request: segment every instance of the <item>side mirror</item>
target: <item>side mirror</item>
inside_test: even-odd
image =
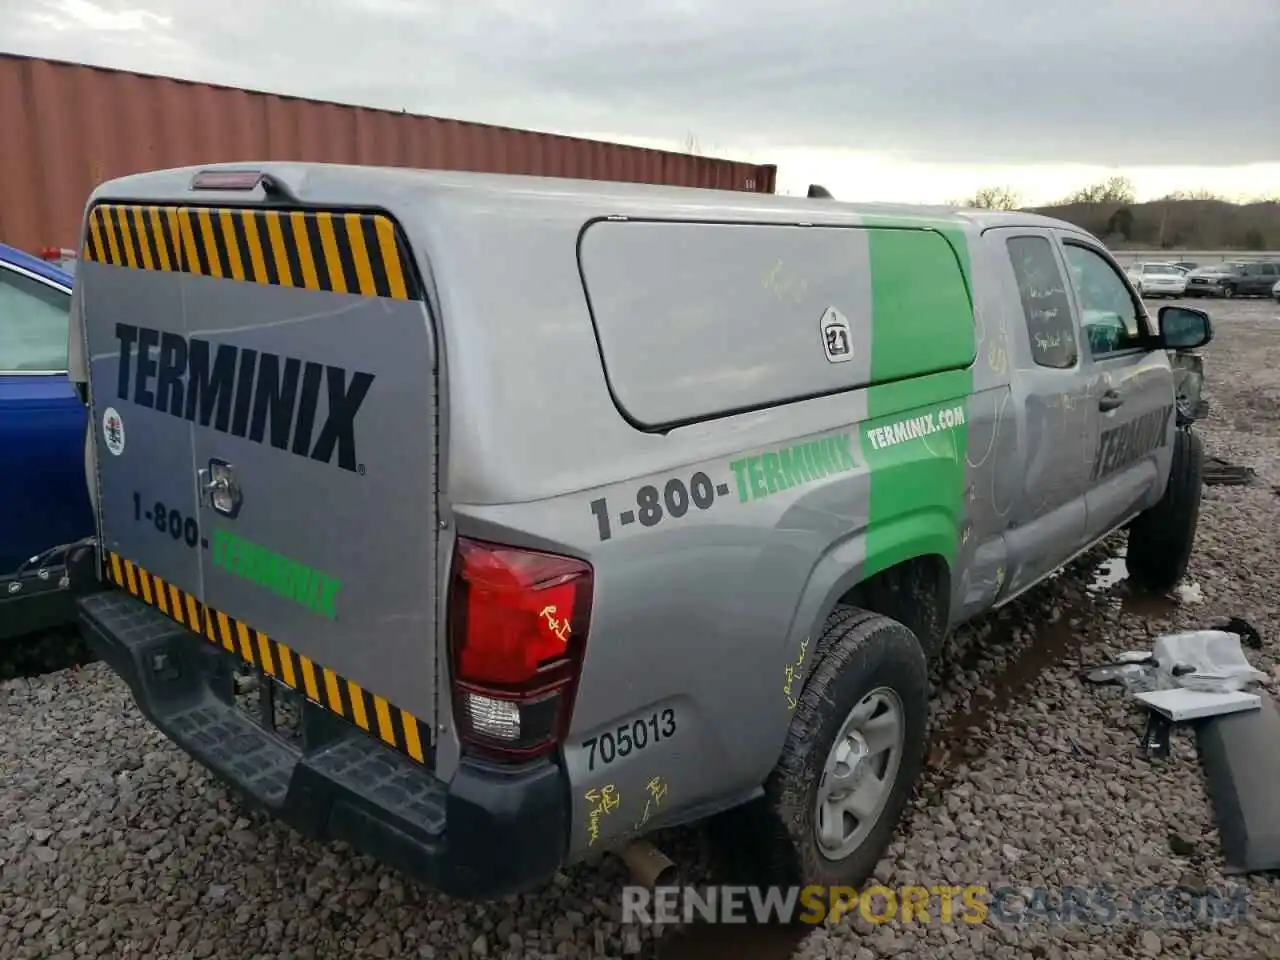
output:
[[[1214,335],[1211,320],[1207,312],[1182,306],[1164,306],[1159,310],[1158,321],[1161,341],[1163,348],[1176,350],[1197,348],[1205,345],[1212,341]]]

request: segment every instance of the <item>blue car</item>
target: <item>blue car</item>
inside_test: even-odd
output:
[[[70,623],[71,611],[57,548],[93,536],[94,524],[85,478],[86,411],[67,375],[68,330],[73,277],[68,271],[0,243],[0,639]]]

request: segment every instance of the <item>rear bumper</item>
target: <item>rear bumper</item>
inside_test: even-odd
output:
[[[87,540],[52,548],[41,555],[43,562],[6,574],[0,573],[0,641],[35,633],[72,626],[76,622],[77,614],[74,598],[77,592],[96,584],[94,548]]]
[[[60,565],[47,570],[26,572],[21,577],[16,574],[0,575],[0,641],[70,625],[75,622],[75,612],[70,591],[64,579],[64,568]]]
[[[125,680],[143,714],[182,749],[255,804],[304,835],[321,841],[340,840],[430,887],[466,899],[488,899],[531,889],[549,878],[565,859],[568,833],[568,792],[562,769],[550,761],[511,770],[464,761],[448,784],[436,778],[429,769],[386,747],[358,729],[304,702],[299,744],[274,734],[235,705],[233,673],[244,664],[124,591],[109,589],[77,600],[79,622],[86,640],[108,666]]]

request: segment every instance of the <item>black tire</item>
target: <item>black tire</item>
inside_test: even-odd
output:
[[[1222,296],[1225,298],[1233,298],[1236,293],[1236,288],[1232,285],[1229,284],[1224,286]]]
[[[889,844],[920,773],[925,749],[929,703],[928,671],[924,649],[914,633],[896,620],[855,608],[840,607],[828,619],[816,651],[817,660],[799,698],[778,764],[765,782],[765,797],[721,816],[712,825],[711,836],[720,866],[737,882],[754,884],[858,886],[870,876]],[[903,721],[902,755],[888,797],[864,841],[840,861],[827,860],[818,844],[815,828],[817,798],[827,757],[850,711],[872,691],[886,687],[900,698]]]
[[[1176,430],[1169,480],[1163,497],[1157,504],[1140,514],[1129,527],[1126,564],[1131,582],[1152,592],[1165,592],[1174,588],[1186,573],[1197,529],[1203,486],[1204,455],[1202,439],[1187,427]]]

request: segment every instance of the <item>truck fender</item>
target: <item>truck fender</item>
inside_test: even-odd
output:
[[[954,521],[941,510],[932,509],[899,516],[877,529],[876,539],[880,544],[868,558],[868,535],[864,529],[832,544],[811,570],[779,654],[787,712],[791,711],[821,653],[820,642],[826,620],[842,598],[873,575],[899,563],[926,556],[944,558],[954,555],[959,537]],[[772,763],[780,756],[788,725],[779,724],[767,751]],[[949,605],[951,600],[949,587],[941,601]]]

